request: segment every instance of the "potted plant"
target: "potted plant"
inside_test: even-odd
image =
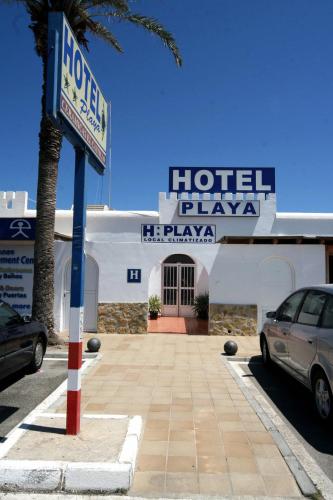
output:
[[[149,315],[150,319],[157,319],[158,317],[158,315],[161,310],[161,303],[160,299],[158,295],[153,295],[149,297],[148,305]]]
[[[208,320],[209,306],[209,295],[206,291],[205,293],[197,295],[194,299],[193,308],[194,311],[198,319]]]

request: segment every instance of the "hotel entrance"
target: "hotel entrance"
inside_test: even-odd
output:
[[[195,292],[195,263],[189,256],[182,254],[175,254],[170,256],[163,262],[162,267],[162,316],[194,317],[193,307]]]

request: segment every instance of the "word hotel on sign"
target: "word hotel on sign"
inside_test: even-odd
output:
[[[80,50],[76,46],[74,50],[74,39],[67,26],[65,24],[64,36],[63,64],[67,67],[70,75],[73,76],[73,71],[77,89],[84,88],[84,100],[81,98],[81,103],[82,111],[86,112],[87,105],[96,118],[99,124],[101,124],[100,99],[100,92],[96,83],[87,65],[82,57]]]
[[[223,168],[219,169],[215,168],[213,169],[171,168],[170,191],[181,192],[229,192],[233,193],[242,192],[263,192],[267,193],[274,192],[274,186],[270,183],[264,181],[263,176],[269,174],[269,169],[253,169],[227,169]]]

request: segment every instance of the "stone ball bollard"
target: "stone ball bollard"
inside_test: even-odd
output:
[[[91,338],[87,343],[87,348],[89,352],[98,352],[101,346],[101,341],[97,338]]]
[[[236,342],[231,340],[228,340],[224,345],[224,350],[226,354],[232,356],[236,354],[238,349],[238,346]]]

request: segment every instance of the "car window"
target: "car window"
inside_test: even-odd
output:
[[[299,314],[297,322],[303,324],[313,326],[317,325],[322,311],[327,298],[326,293],[314,290],[311,290],[306,296]]]
[[[12,324],[19,323],[21,319],[20,315],[15,311],[8,305],[4,303],[0,303],[0,328],[3,328]]]
[[[333,296],[329,296],[325,307],[322,316],[322,320],[321,327],[325,328],[329,328],[333,329]]]
[[[285,321],[292,322],[294,319],[300,304],[304,296],[305,292],[304,290],[297,292],[291,296],[279,307],[276,318],[279,321]]]

